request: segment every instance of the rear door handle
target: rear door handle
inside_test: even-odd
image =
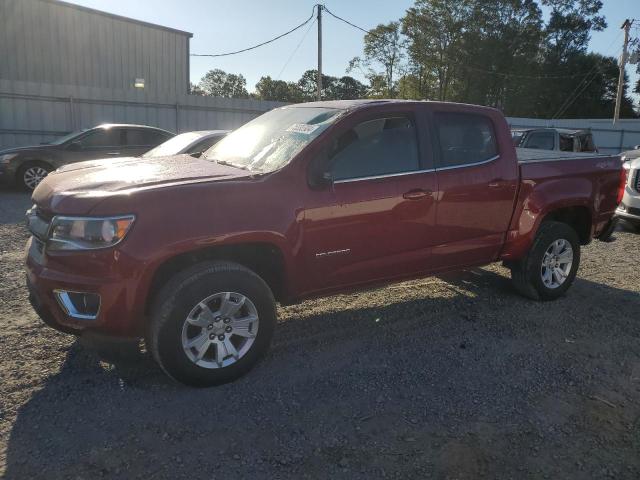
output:
[[[432,197],[433,193],[433,192],[429,190],[419,189],[415,189],[404,193],[403,198],[410,200],[419,200],[426,197]]]
[[[120,152],[107,152],[107,155],[120,155]]]

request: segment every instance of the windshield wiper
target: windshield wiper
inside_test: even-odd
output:
[[[244,170],[250,170],[248,167],[239,165],[229,162],[222,160],[214,160],[217,164],[222,165],[229,166]]]

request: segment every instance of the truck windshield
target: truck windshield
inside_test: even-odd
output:
[[[229,165],[259,173],[268,173],[282,168],[298,153],[307,145],[321,134],[328,126],[332,124],[343,110],[331,108],[295,106],[288,106],[275,109],[260,116],[236,130],[205,152],[203,158],[223,164]]]

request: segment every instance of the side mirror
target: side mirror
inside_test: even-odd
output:
[[[318,190],[326,188],[333,184],[333,176],[330,167],[331,165],[326,151],[323,151],[310,162],[308,170],[308,183],[311,188]]]
[[[82,149],[82,145],[81,143],[76,141],[71,143],[67,146],[67,150],[74,151],[78,151]]]
[[[202,156],[203,152],[193,152],[189,154],[189,155],[194,158],[200,158]]]
[[[634,150],[640,150],[640,145],[635,145],[634,148]]]

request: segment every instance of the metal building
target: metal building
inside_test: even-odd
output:
[[[282,103],[251,100],[189,96],[189,42],[191,33],[112,14],[56,0],[0,0],[0,148],[45,142],[72,131],[102,123],[137,123],[155,126],[176,132],[200,129],[231,129]]]
[[[191,33],[131,19],[56,0],[1,0],[0,9],[0,78],[8,80],[94,87],[105,89],[134,89],[137,81],[146,92],[163,94],[166,101],[175,101],[179,94],[187,93],[189,84],[189,41]]]

